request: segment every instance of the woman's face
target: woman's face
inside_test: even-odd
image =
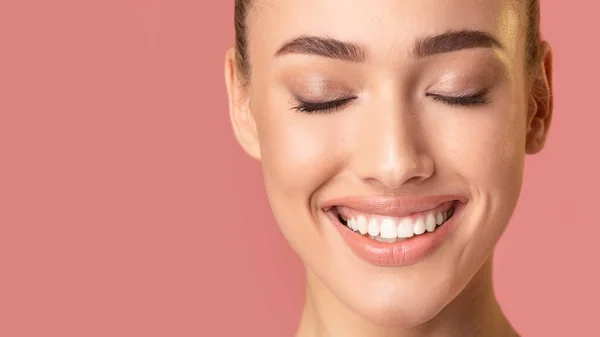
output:
[[[531,107],[525,64],[526,17],[518,1],[427,0],[411,1],[385,0],[277,0],[256,2],[248,17],[249,60],[252,68],[249,88],[231,89],[233,126],[243,147],[262,162],[267,193],[280,229],[307,267],[310,283],[324,297],[333,296],[348,308],[373,322],[391,325],[415,325],[429,320],[451,302],[466,286],[488,258],[510,219],[520,192],[525,155],[532,137],[538,140],[531,152],[539,150],[546,129],[534,126],[549,121],[549,116],[538,116]],[[431,218],[438,219],[441,210],[444,224],[431,227]]]

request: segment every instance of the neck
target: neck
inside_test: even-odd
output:
[[[402,329],[377,326],[359,316],[339,301],[314,275],[307,271],[307,279],[306,300],[297,337],[335,337],[339,336],[352,337],[419,337],[424,336],[465,337],[486,335],[492,337],[519,337],[502,312],[494,293],[492,279],[492,263],[493,257],[490,257],[476,275],[462,292],[434,318],[416,327]]]

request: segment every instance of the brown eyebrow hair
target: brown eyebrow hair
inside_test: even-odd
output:
[[[417,40],[413,49],[413,55],[418,58],[421,58],[437,54],[446,53],[465,49],[476,48],[493,48],[504,49],[503,45],[495,38],[491,35],[482,31],[468,30],[463,30],[459,31],[453,31],[434,36],[427,37]]]
[[[433,55],[466,49],[482,47],[485,48],[496,48],[503,49],[502,44],[490,34],[481,31],[469,30],[463,30],[459,31],[452,31],[437,35],[421,38],[416,41],[410,56],[417,58],[422,58]],[[303,54],[314,55],[354,62],[364,62],[366,58],[366,52],[362,47],[354,43],[346,42],[327,37],[309,36],[300,36],[284,44],[274,55],[279,56],[289,54]]]
[[[353,43],[340,41],[329,37],[305,36],[301,36],[290,41],[284,44],[276,53],[277,56],[289,54],[308,54],[354,62],[363,62],[365,59],[365,52],[363,48]]]

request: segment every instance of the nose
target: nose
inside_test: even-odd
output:
[[[360,179],[383,190],[397,190],[407,185],[417,185],[429,179],[434,173],[434,160],[426,151],[426,134],[434,130],[424,130],[418,114],[407,112],[405,107],[398,104],[390,106],[388,101],[387,107],[383,110],[370,114],[370,118],[361,124],[356,151],[353,156],[352,167]]]

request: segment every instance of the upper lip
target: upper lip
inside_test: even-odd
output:
[[[374,214],[392,217],[404,217],[415,213],[424,212],[435,208],[446,202],[455,201],[464,203],[467,199],[460,195],[446,194],[444,195],[430,195],[408,196],[380,196],[346,197],[331,199],[325,202],[322,208],[327,211],[334,207],[340,206],[350,208],[356,211],[369,214]]]

